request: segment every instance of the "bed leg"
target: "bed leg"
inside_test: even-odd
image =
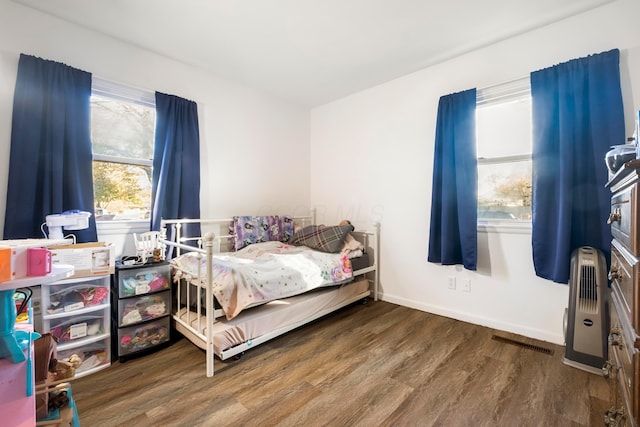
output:
[[[215,315],[213,303],[212,278],[212,265],[213,243],[214,238],[213,233],[209,232],[205,235],[206,261],[206,341],[206,363],[207,377],[212,377],[214,374],[214,358],[215,358],[213,338],[213,324],[215,321]]]

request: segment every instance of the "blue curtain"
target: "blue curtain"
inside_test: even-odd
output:
[[[603,159],[610,146],[625,143],[625,130],[619,70],[619,50],[611,51],[574,60],[531,73],[533,127],[533,153],[532,240],[535,271],[538,276],[560,283],[568,283],[571,253],[576,248],[587,245],[602,250],[609,260],[611,235],[607,220],[610,209],[610,195],[605,185],[609,176]]]
[[[173,95],[169,95],[156,92],[156,124],[153,169],[151,230],[160,230],[160,223],[162,219],[200,218],[200,167],[199,144],[199,129],[197,107],[196,103]],[[192,224],[183,229],[183,236],[194,237],[200,235],[200,227]]]
[[[439,102],[437,119],[433,179],[428,261],[445,265],[461,264],[467,269],[476,271],[477,261],[477,176],[475,107],[476,109],[476,89],[466,91],[441,97]]]
[[[21,54],[19,60],[13,108],[9,174],[4,229],[4,239],[33,238],[43,238],[41,227],[47,215],[71,210],[94,211],[90,125],[91,74],[59,63]],[[92,214],[88,229],[73,232],[79,242],[97,241],[95,220]]]

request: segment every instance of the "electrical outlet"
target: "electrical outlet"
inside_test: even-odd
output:
[[[456,281],[455,277],[449,277],[448,280],[448,289],[455,290],[456,288]]]
[[[463,286],[462,290],[465,292],[471,292],[471,283],[470,279],[464,279],[463,282]]]

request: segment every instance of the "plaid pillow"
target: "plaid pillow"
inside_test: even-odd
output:
[[[308,226],[299,231],[294,234],[291,244],[299,246],[305,246],[320,251],[332,253],[338,253],[342,250],[347,234],[354,230],[353,224],[341,226]]]

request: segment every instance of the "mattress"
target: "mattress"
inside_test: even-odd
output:
[[[351,258],[350,259],[352,267],[353,272],[356,273],[357,271],[358,270],[366,268],[371,266],[370,257],[369,258],[369,253],[365,252],[363,254],[357,257]]]
[[[369,289],[369,282],[365,279],[330,288],[318,289],[305,294],[271,302],[245,311],[240,315],[230,320],[223,318],[216,319],[214,326],[214,352],[219,358],[224,359],[224,351],[245,343],[250,347],[252,341],[281,330],[289,330],[341,307],[368,295]],[[190,313],[191,326],[199,330],[205,330],[198,327],[198,320],[195,314]],[[187,313],[184,307],[179,313],[180,318],[186,319]],[[185,332],[178,321],[175,327],[181,332]],[[206,321],[202,316],[199,323],[203,328]]]
[[[321,252],[302,246],[294,246],[274,241],[251,244],[237,252],[213,254],[212,269],[213,274],[212,285],[213,294],[224,310],[227,319],[231,319],[239,314],[243,309],[271,301],[289,297],[325,286],[330,286],[352,281],[352,269],[346,254]],[[180,269],[185,274],[196,278],[200,272],[206,271],[206,258],[194,252],[179,256],[171,261],[174,268]]]

